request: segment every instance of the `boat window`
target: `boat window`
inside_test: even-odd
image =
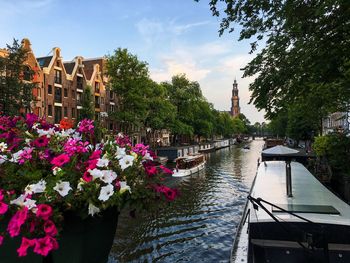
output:
[[[288,212],[301,213],[309,213],[326,214],[330,214],[339,215],[340,213],[339,211],[332,206],[320,205],[298,205],[292,204],[294,205],[288,204],[276,204],[276,206],[278,206],[288,211]],[[275,207],[272,207],[272,212],[276,212],[283,213],[285,212]]]

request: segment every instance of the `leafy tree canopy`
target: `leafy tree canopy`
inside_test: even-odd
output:
[[[258,51],[254,59],[244,68],[244,77],[257,76],[250,86],[252,93],[251,101],[259,109],[265,109],[267,117],[271,117],[289,104],[294,103],[298,98],[307,96],[311,93],[317,92],[321,95],[317,98],[328,111],[343,109],[350,99],[349,79],[350,81],[350,4],[348,0],[275,1],[271,0],[211,0],[209,4],[213,15],[221,17],[220,34],[227,30],[231,32],[240,27],[240,35],[239,40],[252,39],[251,52]],[[266,46],[258,50],[259,41],[264,41]]]

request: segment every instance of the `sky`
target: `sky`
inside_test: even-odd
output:
[[[249,41],[238,41],[238,32],[226,33],[220,38],[218,32],[220,19],[212,16],[208,4],[209,0],[202,0],[198,3],[193,0],[94,0],[0,0],[0,47],[4,47],[8,44],[12,44],[14,38],[19,39],[28,38],[31,42],[34,53],[37,57],[45,56],[51,53],[53,47],[59,47],[64,61],[69,61],[78,55],[87,58],[99,57],[113,53],[118,48],[126,48],[140,60],[148,63],[151,78],[157,82],[170,81],[173,75],[185,73],[188,79],[199,82],[204,96],[212,103],[217,110],[229,111],[231,106],[232,85],[235,78],[238,84],[241,110],[252,123],[264,121],[264,113],[257,111],[253,104],[248,104],[250,98],[249,85],[254,78],[242,78],[243,73],[240,69],[246,65],[254,56],[248,54],[250,50]]]

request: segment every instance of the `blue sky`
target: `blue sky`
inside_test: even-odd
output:
[[[249,97],[248,85],[254,79],[250,78],[241,79],[242,73],[241,69],[252,57],[249,53],[249,41],[238,42],[237,34],[226,34],[219,38],[218,31],[220,20],[211,16],[207,0],[202,0],[198,3],[192,0],[126,0],[98,0],[0,0],[0,48],[11,42],[13,38],[20,39],[26,37],[30,39],[34,52],[37,57],[48,55],[53,47],[60,47],[64,61],[72,60],[75,56],[80,55],[86,58],[97,57],[112,53],[119,47],[128,49],[132,54],[137,55],[139,59],[148,63],[152,79],[159,81],[170,80],[173,75],[184,72],[190,80],[199,82],[205,97],[219,110],[229,110],[231,105],[230,99],[233,80],[236,78],[238,83],[241,107],[241,112],[245,114],[252,123],[264,121],[262,112],[258,112],[253,105],[248,105]]]

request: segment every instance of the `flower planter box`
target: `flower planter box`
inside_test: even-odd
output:
[[[28,249],[28,255],[19,259],[16,250],[20,245],[21,238],[16,238],[12,239],[8,238],[0,248],[0,263],[14,263],[12,262],[29,263],[103,263],[108,261],[109,253],[113,243],[117,225],[119,212],[116,208],[104,211],[100,216],[90,217],[83,220],[79,217],[73,214],[65,214],[64,228],[58,241],[59,245],[59,249],[53,252],[44,258],[33,253],[32,249]]]

